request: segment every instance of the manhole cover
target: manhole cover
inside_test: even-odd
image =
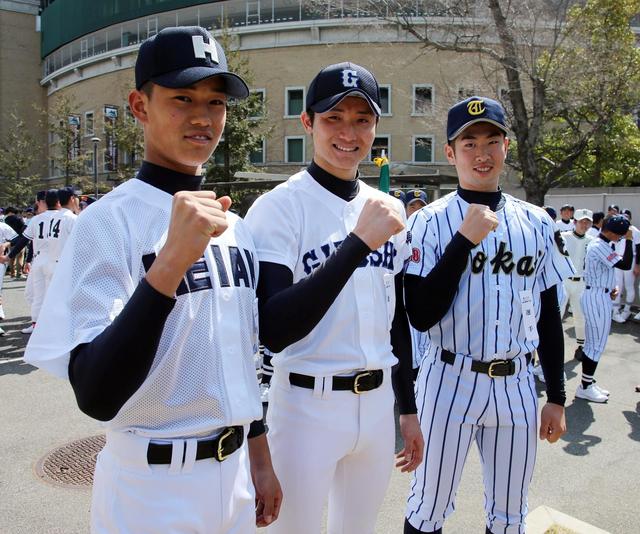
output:
[[[105,435],[97,435],[74,441],[56,449],[50,452],[40,459],[36,465],[36,474],[45,481],[66,487],[81,487],[92,486],[93,476],[97,456],[105,444]]]

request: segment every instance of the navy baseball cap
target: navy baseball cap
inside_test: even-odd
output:
[[[413,202],[418,200],[423,202],[425,205],[428,203],[427,196],[425,192],[421,190],[411,190],[406,195],[406,205],[408,206]]]
[[[495,100],[484,97],[477,96],[473,96],[457,103],[449,109],[447,121],[447,137],[448,141],[452,141],[465,129],[473,124],[481,122],[487,122],[493,124],[499,128],[507,135],[508,131],[505,121],[505,112],[503,106]]]
[[[404,191],[397,189],[395,190],[390,190],[389,193],[392,196],[398,199],[399,199],[404,205],[406,196]]]
[[[630,222],[625,216],[621,215],[611,216],[604,224],[603,229],[608,230],[618,235],[625,235],[630,227]]]
[[[347,96],[356,96],[365,99],[376,116],[381,115],[379,86],[373,74],[363,67],[353,63],[344,62],[326,67],[319,72],[310,83],[306,98],[306,111],[322,113],[331,109],[339,102]]]
[[[148,81],[167,88],[182,88],[187,87],[212,76],[219,76],[225,80],[225,93],[229,96],[237,98],[246,98],[249,94],[249,89],[241,77],[228,71],[226,57],[223,49],[220,45],[206,29],[196,26],[166,28],[144,41],[140,47],[135,67],[135,80],[138,91]]]
[[[557,216],[557,212],[556,211],[553,207],[549,206],[542,207],[553,220],[556,220]]]

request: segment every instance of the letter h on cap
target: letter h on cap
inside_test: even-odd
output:
[[[219,63],[218,55],[216,46],[213,40],[209,43],[205,43],[202,35],[193,35],[192,38],[194,53],[196,58],[201,58],[206,59],[207,52],[211,56],[211,61],[217,64]]]

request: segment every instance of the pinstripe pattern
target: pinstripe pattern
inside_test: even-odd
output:
[[[553,237],[555,227],[544,211],[505,194],[506,203],[497,213],[500,225],[470,252],[468,264],[461,278],[451,307],[442,319],[428,331],[429,342],[416,383],[417,406],[425,443],[425,459],[414,474],[407,505],[407,520],[417,529],[427,532],[440,528],[455,508],[455,496],[470,445],[475,440],[483,466],[486,525],[495,533],[524,533],[528,490],[535,463],[537,424],[537,402],[532,375],[526,364],[526,354],[537,348],[538,340],[526,338],[520,291],[531,290],[536,320],[540,313],[540,292],[558,284],[574,272],[570,260],[559,252]],[[425,277],[437,263],[463,220],[468,204],[454,192],[418,211],[409,220],[414,254],[406,273]],[[516,375],[493,378],[470,371],[472,360],[492,360],[498,358],[513,359],[516,363]],[[445,364],[439,359],[443,348],[457,355],[454,365]]]

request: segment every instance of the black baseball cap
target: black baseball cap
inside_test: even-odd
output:
[[[608,206],[608,210],[614,210],[619,212],[620,210],[619,206],[615,204],[612,204]]]
[[[505,112],[503,106],[497,101],[489,98],[477,96],[473,96],[457,103],[449,109],[447,121],[447,137],[448,141],[452,141],[465,129],[473,124],[481,122],[487,122],[493,124],[499,128],[507,135],[508,131],[505,121]]]
[[[373,74],[363,67],[349,62],[344,62],[326,67],[319,72],[310,83],[306,98],[306,111],[322,113],[331,109],[339,102],[347,96],[357,96],[366,100],[376,116],[381,115],[379,86]]]
[[[221,76],[225,82],[225,93],[229,96],[237,98],[246,98],[249,94],[249,89],[241,77],[228,71],[226,57],[223,49],[220,45],[206,29],[197,26],[167,27],[145,41],[140,47],[135,67],[135,80],[138,91],[148,80],[163,87],[174,88],[187,87],[212,76]]]
[[[73,187],[69,186],[58,190],[58,195],[61,205],[66,205],[73,196],[78,196],[78,193]]]
[[[630,226],[630,222],[625,216],[621,215],[615,215],[605,220],[603,228],[612,232],[618,235],[625,235],[628,230]]]
[[[543,208],[551,218],[555,221],[557,217],[557,213],[556,211],[553,207],[549,206],[544,206]]]
[[[425,191],[419,190],[410,190],[406,195],[406,204],[407,206],[416,201],[422,201],[426,206],[428,198]]]

